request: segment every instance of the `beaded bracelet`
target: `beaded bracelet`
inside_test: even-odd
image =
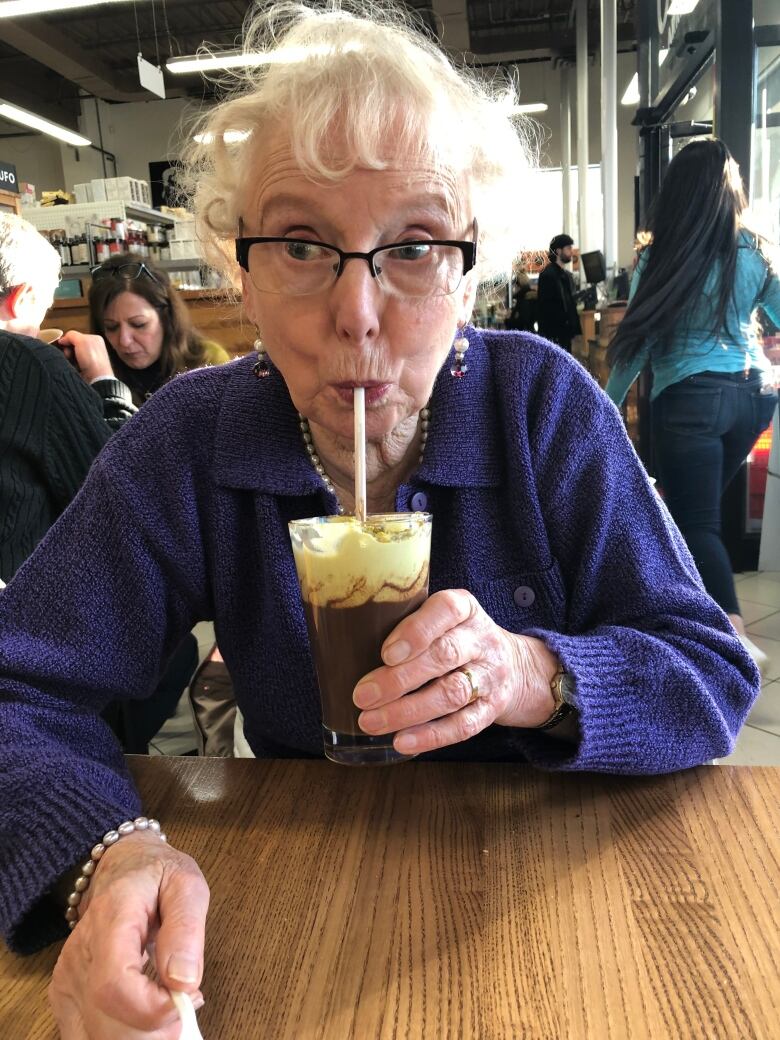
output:
[[[79,905],[90,883],[92,877],[100,860],[108,849],[123,837],[137,831],[151,830],[157,834],[163,842],[167,842],[167,837],[162,831],[159,823],[156,819],[143,817],[139,817],[134,820],[124,822],[115,829],[107,832],[99,843],[92,848],[89,860],[81,867],[81,871],[75,882],[73,891],[67,898],[68,907],[65,914],[70,930],[74,929],[79,919]]]

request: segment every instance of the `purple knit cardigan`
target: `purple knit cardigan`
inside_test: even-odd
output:
[[[116,742],[97,712],[112,699],[145,696],[154,687],[163,659],[197,620],[212,619],[234,684],[248,739],[258,757],[321,756],[319,700],[287,530],[288,520],[337,510],[304,451],[294,407],[278,372],[257,381],[249,359],[180,376],[158,394],[108,443],[81,492],[0,598],[0,922],[8,942],[18,950],[32,950],[63,934],[61,915],[45,892],[53,882],[82,858],[103,832],[142,809]],[[428,509],[434,514],[431,587],[469,589],[500,626],[542,637],[575,677],[582,739],[573,747],[540,732],[494,726],[470,741],[428,757],[479,760],[514,759],[550,769],[652,774],[689,767],[729,751],[759,688],[758,674],[721,611],[704,591],[687,548],[632,450],[617,410],[574,359],[534,336],[469,331],[468,377],[454,381],[445,363],[434,387],[429,438],[423,464],[397,492],[397,510]]]

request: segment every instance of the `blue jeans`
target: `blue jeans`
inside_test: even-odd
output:
[[[663,390],[652,404],[653,436],[658,479],[669,511],[683,534],[708,592],[727,614],[740,614],[728,553],[721,539],[721,496],[741,467],[759,435],[770,423],[777,398],[776,392],[762,393],[762,375],[757,369],[746,373],[703,372],[689,377]]]

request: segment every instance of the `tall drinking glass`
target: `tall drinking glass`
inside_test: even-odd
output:
[[[325,756],[336,762],[353,765],[384,764],[403,761],[410,757],[394,751],[391,734],[372,737],[361,730],[357,721],[360,710],[353,704],[353,691],[360,678],[382,664],[380,653],[383,642],[399,622],[418,607],[428,596],[431,514],[422,513],[371,515],[363,522],[351,516],[330,516],[291,521],[289,529],[321,695]]]

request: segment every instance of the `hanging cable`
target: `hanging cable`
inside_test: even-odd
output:
[[[159,47],[159,42],[156,25],[156,19],[155,10],[156,4],[155,0],[152,0],[152,12],[153,28],[158,69],[161,68],[160,54]]]
[[[171,34],[168,18],[166,0],[162,0],[162,7],[169,57],[174,55],[174,39]],[[180,54],[180,47],[177,40],[176,42],[176,52]]]

